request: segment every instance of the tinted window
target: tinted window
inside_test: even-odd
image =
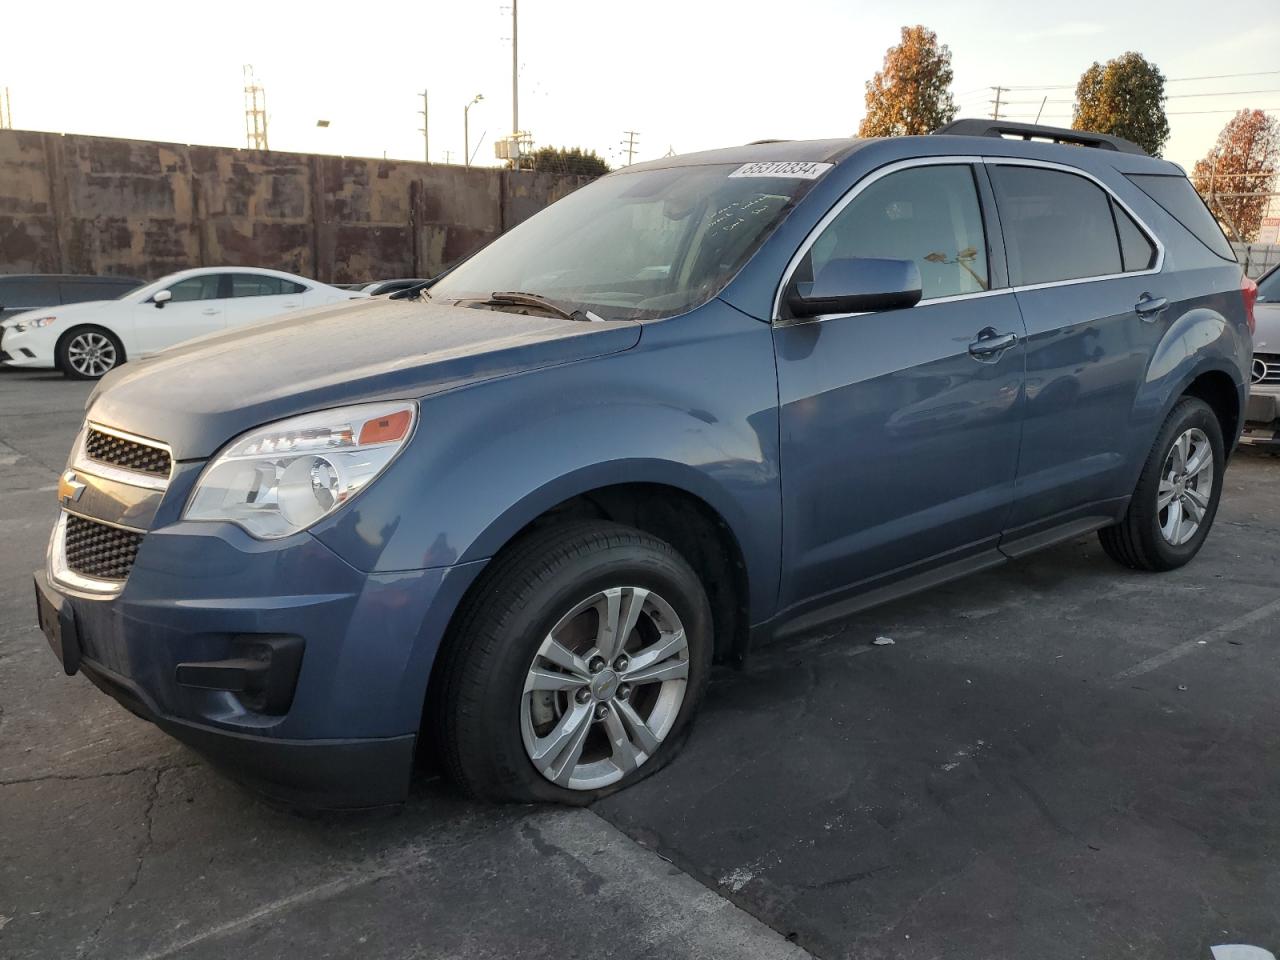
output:
[[[139,285],[129,281],[94,280],[89,281],[62,282],[60,286],[62,303],[66,304],[82,302],[115,299],[135,288]]]
[[[1108,194],[1083,176],[1035,167],[999,165],[991,167],[1005,237],[1012,284],[1026,285],[1122,273],[1122,261]]]
[[[9,309],[22,309],[55,305],[59,303],[59,296],[56,281],[30,278],[14,279],[0,278],[0,304]]]
[[[1275,302],[1280,302],[1280,267],[1278,267],[1263,276],[1258,282],[1258,301]]]
[[[965,164],[914,168],[891,174],[871,183],[849,202],[817,239],[794,275],[800,280],[812,279],[830,260],[850,258],[884,258],[914,260],[920,268],[924,300],[986,290],[989,284],[985,236],[972,170]]]
[[[233,274],[232,279],[232,297],[245,297],[303,293],[306,288],[296,283],[278,277],[250,274]]]
[[[1234,261],[1236,256],[1220,226],[1190,182],[1183,176],[1149,175],[1128,175],[1131,180],[1210,250],[1222,258]]]
[[[1157,252],[1155,246],[1133,219],[1122,207],[1113,200],[1112,208],[1121,249],[1124,272],[1147,270],[1154,265]]]
[[[168,288],[172,295],[172,302],[184,302],[217,299],[220,279],[219,275],[214,274],[188,278],[175,284]]]

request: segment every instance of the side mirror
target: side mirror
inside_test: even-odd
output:
[[[160,290],[152,297],[152,301],[157,308],[163,308],[165,304],[172,299],[172,292],[169,290]]]
[[[822,267],[814,281],[792,283],[787,293],[786,304],[793,318],[808,318],[830,314],[842,314],[888,310],[914,306],[922,297],[922,283],[918,267],[913,260],[866,258],[833,259]]]

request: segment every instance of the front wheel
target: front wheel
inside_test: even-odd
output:
[[[674,755],[702,696],[709,675],[713,645],[711,612],[704,590],[690,566],[670,545],[637,530],[606,522],[575,523],[532,535],[498,558],[464,608],[444,654],[444,684],[436,721],[443,753],[454,780],[470,795],[487,800],[587,803],[630,784],[660,768]]]
[[[56,364],[67,378],[77,380],[97,380],[124,361],[123,345],[115,335],[100,327],[79,327],[71,330],[60,339],[56,348]]]
[[[1221,426],[1211,407],[1198,398],[1184,397],[1175,405],[1160,432],[1145,465],[1124,518],[1117,524],[1099,531],[1099,538],[1106,552],[1119,563],[1137,570],[1164,571],[1180,568],[1196,555],[1210,530],[1218,508],[1225,469],[1225,453]]]

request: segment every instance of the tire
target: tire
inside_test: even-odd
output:
[[[1183,566],[1198,553],[1213,523],[1219,503],[1226,462],[1221,426],[1213,410],[1202,400],[1185,396],[1176,404],[1163,425],[1144,466],[1125,515],[1119,523],[1099,531],[1099,538],[1107,555],[1128,568],[1150,571],[1169,571]],[[1191,471],[1178,471],[1174,446],[1183,437],[1190,437],[1190,464],[1194,469],[1202,439],[1213,459],[1190,479],[1185,475]],[[1200,517],[1193,531],[1186,525],[1189,519],[1194,520],[1197,509]],[[1171,511],[1177,509],[1180,523],[1173,522]],[[1162,508],[1160,500],[1169,496],[1169,505]],[[1204,481],[1210,480],[1207,495]]]
[[[703,695],[710,672],[713,648],[712,616],[705,591],[689,564],[667,543],[633,528],[602,521],[575,521],[529,535],[498,555],[463,605],[447,638],[432,716],[438,751],[452,780],[473,799],[512,802],[549,801],[581,806],[621,789],[661,769],[679,749]],[[613,596],[620,623],[634,607],[635,626],[623,639],[622,656],[636,655],[636,665],[616,659],[602,667],[591,651],[607,651],[608,635],[600,630]],[[550,751],[535,766],[534,753],[556,740],[556,731],[583,731],[579,738],[570,734],[564,751]],[[580,658],[575,668],[549,646],[553,633],[558,644]],[[639,735],[632,723],[638,716],[651,736]],[[687,646],[680,650],[675,628],[681,625]],[[548,680],[563,689],[529,689]],[[642,661],[665,650],[673,650],[646,666]],[[641,674],[659,672],[667,679],[644,680]],[[619,730],[626,733],[626,743],[612,741]]]
[[[115,335],[104,328],[93,326],[79,326],[71,329],[59,339],[55,352],[55,361],[58,368],[67,378],[74,380],[97,380],[126,360],[123,345]]]

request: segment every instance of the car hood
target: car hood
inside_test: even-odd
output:
[[[309,310],[172,348],[144,361],[126,364],[103,379],[89,401],[89,419],[170,444],[176,460],[205,459],[234,436],[256,426],[295,414],[360,401],[420,398],[470,383],[622,351],[638,344],[642,325],[633,321],[573,321],[418,302],[375,299]]]
[[[67,317],[76,319],[83,315],[100,314],[104,307],[115,307],[120,301],[106,300],[104,301],[87,301],[63,305],[56,305],[31,309],[11,316],[0,322],[0,327],[8,328],[14,326],[17,322],[34,317],[55,316],[60,322]]]

